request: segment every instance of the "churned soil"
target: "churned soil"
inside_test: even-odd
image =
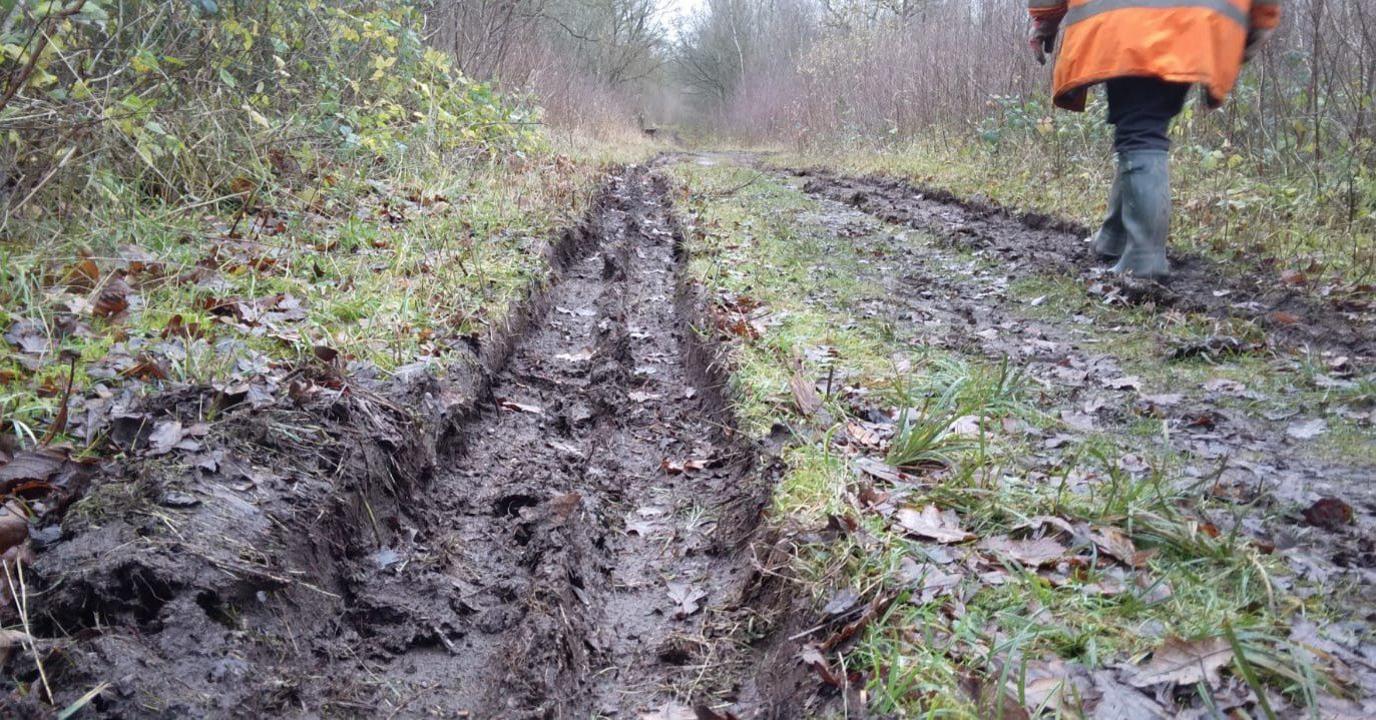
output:
[[[947,191],[884,177],[851,177],[820,170],[795,170],[792,174],[803,179],[805,192],[841,202],[881,219],[929,232],[954,246],[978,250],[1001,259],[1012,272],[1023,276],[1040,273],[1081,274],[1103,280],[1102,292],[1119,294],[1127,301],[1197,313],[1250,320],[1265,328],[1270,338],[1286,346],[1338,353],[1368,363],[1376,356],[1376,307],[1367,300],[1349,297],[1322,301],[1278,280],[1275,272],[1262,267],[1230,268],[1198,255],[1170,249],[1172,276],[1166,285],[1139,281],[1123,281],[1105,276],[1106,264],[1098,261],[1086,240],[1091,229],[1070,221],[1042,214],[1010,210],[982,200],[959,197]]]
[[[406,368],[385,379],[324,369],[302,374],[291,395],[265,407],[225,410],[205,432],[194,456],[179,451],[127,462],[98,480],[41,547],[26,577],[33,636],[45,638],[41,669],[26,652],[10,657],[6,673],[36,689],[44,674],[59,708],[106,682],[86,711],[100,717],[463,717],[484,718],[799,717],[804,699],[787,637],[795,604],[773,571],[784,561],[760,523],[778,464],[736,431],[725,396],[724,368],[712,338],[699,331],[700,289],[685,279],[682,243],[665,184],[649,167],[634,167],[611,175],[586,221],[549,245],[550,272],[510,314],[507,325],[468,342],[460,360],[445,368]],[[203,421],[210,390],[194,388],[158,397],[143,410],[153,420]],[[45,715],[36,692],[6,700],[23,714]]]

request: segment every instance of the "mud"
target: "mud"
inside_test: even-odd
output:
[[[852,178],[820,170],[795,170],[806,192],[846,204],[883,220],[929,232],[952,246],[976,250],[995,257],[1017,276],[1051,273],[1084,277],[1103,291],[1131,302],[1226,318],[1240,318],[1258,323],[1279,345],[1324,351],[1361,359],[1368,366],[1376,356],[1376,306],[1353,298],[1325,302],[1280,282],[1275,272],[1261,264],[1233,269],[1195,254],[1171,250],[1172,277],[1167,284],[1113,279],[1085,242],[1091,230],[1076,223],[1037,213],[1017,212],[980,200],[958,197],[946,191],[883,177]]]
[[[59,708],[103,681],[111,684],[90,703],[97,717],[312,717],[637,718],[656,711],[780,718],[803,715],[787,632],[800,622],[790,593],[774,579],[778,554],[760,526],[776,465],[735,431],[715,346],[697,332],[698,290],[683,279],[680,237],[663,181],[643,167],[613,175],[589,219],[549,248],[552,275],[512,312],[510,324],[472,342],[465,360],[447,368],[407,368],[387,380],[362,374],[314,378],[313,391],[263,409],[232,412],[213,424],[206,454],[132,463],[97,483],[44,548],[29,577],[34,635],[46,638],[42,669]],[[31,692],[10,686],[10,704],[42,717],[38,666],[16,655],[5,670]],[[159,399],[154,416],[202,418],[208,389],[192,389]]]
[[[1066,461],[1092,433],[1108,433],[1141,453],[1165,448],[1176,453],[1183,465],[1172,471],[1190,491],[1210,494],[1235,505],[1209,519],[1220,528],[1237,529],[1284,559],[1293,574],[1272,580],[1301,596],[1338,594],[1349,619],[1333,632],[1362,638],[1371,632],[1376,609],[1376,468],[1326,456],[1286,432],[1290,425],[1311,415],[1268,418],[1263,411],[1271,400],[1235,383],[1211,388],[1179,385],[1162,394],[1133,386],[1112,347],[1117,328],[1092,325],[1083,317],[1069,314],[1063,319],[1038,319],[1008,291],[1023,270],[970,257],[877,221],[848,202],[821,199],[822,210],[807,220],[825,226],[836,241],[852,244],[863,259],[861,282],[885,289],[879,298],[849,310],[855,315],[885,319],[910,343],[1007,361],[1038,391],[1038,408],[1065,421],[1067,430],[1051,433],[1022,427],[1032,452],[1023,459],[1025,475],[1033,481],[1084,483],[1091,479],[1066,475]],[[1353,508],[1353,521],[1323,528],[1305,520],[1304,510],[1325,497],[1339,498]],[[1114,460],[1124,472],[1139,476],[1148,470],[1143,457],[1130,453]],[[1161,424],[1161,433],[1142,439],[1133,428],[1145,418]],[[1276,358],[1274,373],[1297,372],[1294,361]],[[1364,692],[1376,695],[1376,674],[1363,675]],[[1323,418],[1324,410],[1309,408]]]

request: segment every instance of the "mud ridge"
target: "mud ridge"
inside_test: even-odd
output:
[[[1023,276],[1044,273],[1082,275],[1101,286],[1102,293],[1136,304],[1150,304],[1223,318],[1239,318],[1255,322],[1282,344],[1352,356],[1368,365],[1376,355],[1376,321],[1371,308],[1352,301],[1320,302],[1274,280],[1273,273],[1260,266],[1232,270],[1199,255],[1171,249],[1172,277],[1168,285],[1112,279],[1084,241],[1091,231],[1081,224],[1039,213],[1015,211],[984,200],[960,197],[944,190],[881,176],[851,177],[810,169],[789,172],[804,180],[803,191],[847,204],[882,220],[927,231],[955,247],[970,247],[995,253],[1013,275]]]
[[[213,425],[214,458],[131,462],[97,484],[39,556],[30,587],[37,636],[54,638],[43,662],[59,707],[101,681],[111,685],[91,703],[100,717],[590,717],[631,717],[666,706],[731,707],[741,717],[796,717],[792,652],[767,629],[790,627],[793,601],[769,566],[783,560],[759,524],[777,469],[735,431],[725,393],[725,372],[713,340],[700,333],[701,290],[684,279],[682,237],[663,180],[642,167],[612,176],[585,222],[549,245],[550,275],[508,314],[509,322],[472,341],[451,368],[405,368],[393,378],[319,370],[344,391],[229,414]],[[192,421],[201,415],[211,388],[190,388],[154,399],[153,413]],[[38,668],[16,657],[6,673],[33,688]],[[16,704],[41,717],[37,693],[11,689]]]

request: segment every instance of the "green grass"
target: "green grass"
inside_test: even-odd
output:
[[[378,177],[368,166],[336,168],[336,174],[314,187],[265,187],[250,211],[232,202],[191,208],[158,204],[118,185],[105,189],[103,201],[64,221],[48,220],[10,228],[16,238],[4,245],[0,288],[1,326],[25,320],[38,323],[55,346],[39,367],[26,369],[16,348],[0,342],[0,420],[24,442],[34,442],[56,415],[69,367],[55,357],[59,349],[78,352],[73,392],[79,396],[97,383],[121,384],[121,378],[99,378],[90,374],[112,350],[152,356],[163,365],[167,383],[217,383],[245,373],[241,363],[311,363],[316,345],[337,349],[343,362],[364,362],[386,371],[427,358],[442,368],[456,339],[502,322],[506,307],[546,271],[539,249],[561,228],[573,224],[588,205],[602,163],[548,155],[517,163],[461,162],[446,166],[400,167]],[[281,294],[298,300],[305,316],[246,327],[216,316],[209,306],[229,300],[251,302]],[[121,276],[130,287],[128,311],[118,318],[96,318],[91,309],[104,288]],[[188,337],[164,336],[171,320],[199,329]],[[269,222],[256,222],[259,207],[268,210]],[[75,322],[80,331],[60,337]]]
[[[745,428],[760,435],[782,421],[795,431],[783,457],[789,468],[774,497],[776,514],[791,526],[820,527],[833,517],[851,517],[863,530],[830,542],[802,546],[795,571],[802,587],[822,603],[838,587],[850,587],[868,598],[892,595],[894,599],[836,662],[861,673],[871,710],[914,717],[987,717],[960,685],[971,674],[996,675],[996,667],[1012,658],[1065,658],[1092,668],[1139,660],[1168,637],[1215,637],[1227,623],[1247,655],[1249,674],[1303,706],[1319,684],[1284,644],[1288,618],[1297,611],[1323,618],[1332,607],[1279,592],[1272,580],[1282,566],[1242,536],[1218,532],[1202,518],[1201,510],[1251,512],[1209,501],[1174,473],[1183,460],[1159,446],[1160,422],[1143,417],[1127,436],[1088,434],[1048,464],[1021,434],[1005,431],[1003,420],[1053,428],[1047,397],[1005,362],[911,345],[900,328],[853,312],[863,301],[879,299],[883,290],[863,280],[854,242],[836,237],[816,219],[817,204],[773,178],[751,180],[751,171],[730,166],[682,165],[673,171],[689,189],[691,271],[715,297],[750,306],[760,336],[735,338],[733,382]],[[957,514],[961,527],[982,538],[1008,534],[1033,517],[1047,515],[1094,528],[1117,528],[1151,556],[1135,571],[1107,562],[1055,580],[1009,560],[999,585],[962,571],[954,606],[946,594],[926,601],[901,579],[905,558],[916,563],[938,547],[904,532],[895,522],[873,511],[862,498],[877,489],[896,494],[897,504],[916,509],[931,503]],[[1262,359],[1245,356],[1220,367],[1188,364],[1161,366],[1162,335],[1185,342],[1213,331],[1194,318],[1153,318],[1125,308],[1094,309],[1082,290],[1067,281],[1041,278],[1014,289],[1015,297],[1047,296],[1035,312],[1064,312],[1071,306],[1095,315],[1094,327],[1123,327],[1104,342],[1156,393],[1208,376],[1257,373]],[[866,407],[908,413],[887,453],[891,462],[914,466],[915,485],[887,487],[856,472],[855,458],[834,442]],[[788,382],[801,364],[806,377],[838,377],[821,414],[799,416]],[[1135,475],[1118,468],[1117,460],[1128,451],[1144,456],[1151,471]],[[953,421],[978,416],[978,432],[953,435]]]

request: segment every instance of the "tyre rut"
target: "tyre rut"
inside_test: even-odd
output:
[[[450,464],[441,469],[413,518],[416,527],[399,529],[405,546],[383,550],[352,606],[353,622],[367,641],[368,684],[375,689],[374,707],[405,717],[637,717],[667,704],[740,700],[737,690],[747,659],[725,628],[740,611],[742,591],[756,579],[737,541],[752,534],[759,508],[764,496],[753,453],[735,436],[717,390],[693,349],[693,332],[682,301],[676,234],[665,186],[645,169],[633,169],[611,179],[591,231],[598,246],[573,264],[550,292],[546,318],[524,338],[492,383],[492,405],[463,432]]]

